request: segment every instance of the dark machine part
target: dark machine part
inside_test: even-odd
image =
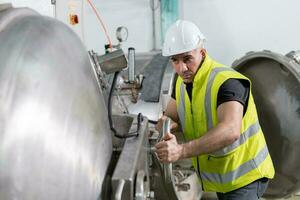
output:
[[[154,57],[148,65],[146,66],[143,74],[145,78],[144,77],[143,86],[141,92],[141,99],[146,102],[159,102],[162,87],[163,77],[168,64],[169,64],[169,59],[168,57],[164,57],[160,54],[158,54],[154,56]]]
[[[120,71],[125,68],[127,67],[127,60],[122,49],[119,49],[112,52],[107,53],[103,55],[99,56],[94,53],[94,54],[92,53],[93,56],[95,60],[97,60],[99,65],[100,65],[102,71],[108,74],[114,73]]]
[[[40,199],[48,200],[59,199],[90,200],[98,199],[101,193],[102,184],[112,155],[112,137],[107,117],[107,112],[102,93],[99,89],[86,51],[78,36],[64,24],[52,18],[42,16],[31,10],[23,8],[18,9],[8,8],[0,12],[0,106],[0,200],[21,199],[25,200]]]
[[[285,56],[268,51],[250,52],[240,59],[234,62],[235,69],[251,79],[254,99],[257,107],[260,123],[264,132],[269,149],[275,168],[275,178],[270,181],[265,197],[274,198],[279,198],[287,196],[300,189],[300,162],[299,158],[300,150],[300,77],[299,52],[292,52]]]

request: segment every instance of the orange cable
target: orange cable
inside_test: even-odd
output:
[[[89,4],[93,10],[95,14],[97,17],[97,18],[101,24],[103,29],[104,29],[105,34],[107,39],[109,43],[110,48],[112,51],[112,43],[110,38],[107,32],[107,30],[102,20],[101,19],[100,15],[99,14],[99,13],[96,8],[90,0],[87,0]]]

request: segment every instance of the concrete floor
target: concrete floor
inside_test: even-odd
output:
[[[202,200],[217,200],[217,197],[215,193],[211,192],[208,192],[204,193],[201,199]],[[297,193],[293,195],[290,197],[278,199],[275,200],[300,200],[300,192],[298,193]],[[262,200],[267,200],[269,199],[262,198]]]
[[[294,195],[293,195],[290,197],[278,199],[276,200],[300,200],[300,194],[296,194]],[[268,199],[262,198],[262,200],[266,200]]]

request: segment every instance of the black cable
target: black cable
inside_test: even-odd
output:
[[[159,122],[157,121],[148,119],[148,122],[155,125]]]
[[[122,138],[137,137],[139,134],[140,127],[142,120],[143,122],[143,117],[141,113],[140,112],[137,116],[137,130],[126,135],[122,135],[118,133],[116,129],[114,128],[112,118],[112,96],[116,83],[119,72],[120,71],[116,72],[115,72],[112,83],[109,94],[108,101],[108,118],[111,131],[113,131],[115,137]]]

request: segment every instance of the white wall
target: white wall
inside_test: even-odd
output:
[[[182,0],[183,6],[183,18],[195,22],[199,27],[202,32],[206,35],[207,39],[206,47],[211,57],[216,58],[219,62],[230,65],[235,59],[239,58],[249,51],[256,51],[266,49],[285,54],[292,50],[296,50],[300,49],[300,15],[299,13],[300,1],[298,0],[213,0]]]
[[[129,35],[127,40],[122,47],[126,52],[128,47],[135,47],[137,52],[147,52],[153,49],[154,45],[153,45],[152,12],[149,0],[92,0],[99,11],[103,21],[104,21],[113,44],[117,44],[115,33],[118,26],[123,26],[127,27],[129,31]],[[92,49],[100,53],[104,53],[104,44],[107,44],[108,42],[101,27],[87,0],[56,0],[55,10],[51,4],[51,0],[0,0],[0,3],[12,3],[16,7],[29,7],[34,9],[44,15],[54,16],[58,19],[69,25],[81,38],[87,46],[87,49]],[[69,15],[72,9],[79,15],[79,24],[74,26],[69,24]]]
[[[180,0],[180,15],[185,19],[195,22],[200,28],[207,38],[206,48],[211,56],[217,60],[225,64],[230,65],[235,59],[239,58],[249,51],[256,51],[267,49],[284,54],[292,50],[300,49],[300,16],[299,14],[300,0],[204,0]],[[128,39],[123,46],[124,51],[131,46],[135,47],[137,52],[147,52],[153,49],[152,26],[152,11],[150,7],[150,0],[92,0],[99,10],[114,44],[117,43],[115,35],[115,31],[118,26],[126,26],[129,30],[129,35]],[[86,44],[88,49],[93,49],[103,54],[104,45],[107,41],[102,29],[86,0],[57,0],[56,12],[57,18],[68,24],[80,35]],[[7,2],[13,2],[18,6],[28,6],[37,10],[41,13],[51,15],[53,11],[49,0],[0,0],[0,3]],[[77,11],[81,17],[79,20],[81,26],[71,26],[68,17],[70,10],[69,6],[70,2],[78,4]]]
[[[127,40],[124,44],[123,48],[124,50],[131,46],[135,47],[137,52],[149,52],[152,48],[152,26],[151,9],[149,5],[149,0],[101,0],[96,1],[94,0],[95,4],[99,10],[104,21],[107,26],[108,31],[113,43],[116,44],[117,43],[115,35],[115,32],[118,26],[123,26],[127,27],[129,31],[129,35]],[[104,36],[102,29],[99,24],[95,17],[94,13],[91,12],[91,8],[86,4],[85,9],[85,23],[85,37],[86,45],[91,48],[95,49],[98,51],[103,52],[103,44],[108,42]],[[98,25],[97,29],[94,28]]]
[[[74,32],[76,32],[79,37],[84,41],[84,22],[83,24],[84,17],[83,13],[84,9],[84,1],[87,1],[85,0],[56,0],[55,9],[55,16],[53,16],[66,24],[71,28],[72,28]],[[70,20],[69,15],[71,14],[76,14],[79,18],[79,24],[73,25],[70,24]]]
[[[134,46],[137,52],[148,52],[153,48],[152,25],[152,12],[150,7],[149,0],[97,0],[92,0],[98,10],[111,38],[113,44],[117,44],[115,33],[117,27],[124,26],[128,28],[129,34],[127,41],[124,43],[123,48],[126,52],[128,47]],[[103,30],[100,24],[87,1],[88,0],[58,0],[56,6],[56,17],[63,21],[75,30],[81,37],[88,49],[92,49],[100,53],[104,53],[104,44],[108,43]],[[68,15],[70,11],[69,6],[70,2],[78,5],[76,9],[80,17],[78,25],[72,26],[69,23]]]
[[[54,9],[52,4],[51,6],[51,0],[0,0],[0,4],[3,3],[12,3],[13,7],[28,7],[33,9],[44,15],[45,15],[53,17],[54,15]]]

